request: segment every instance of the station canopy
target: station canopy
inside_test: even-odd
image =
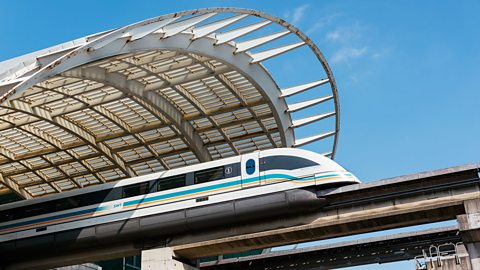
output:
[[[5,61],[0,63],[0,204],[20,199],[27,199],[222,158],[259,150],[280,147],[298,147],[315,142],[325,155],[334,158],[339,128],[338,96],[334,79],[327,63],[318,48],[298,29],[284,20],[257,11],[232,8],[217,8],[187,11],[169,14],[75,40]]]

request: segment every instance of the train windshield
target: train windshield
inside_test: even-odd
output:
[[[265,157],[260,159],[260,171],[275,170],[291,170],[303,168],[312,166],[316,166],[321,165],[311,160],[295,156],[271,156]]]

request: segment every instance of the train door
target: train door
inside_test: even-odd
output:
[[[259,160],[259,158],[260,152],[258,151],[252,153],[246,154],[241,156],[241,170],[242,184],[242,188],[244,187],[248,187],[258,185],[260,184]]]

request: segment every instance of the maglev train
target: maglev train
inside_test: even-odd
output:
[[[123,235],[133,234],[140,235],[147,233],[167,234],[180,233],[187,230],[252,218],[263,218],[273,215],[298,212],[315,205],[318,200],[315,191],[330,187],[340,186],[360,182],[355,176],[330,159],[319,154],[304,150],[288,148],[277,148],[242,155],[118,181],[34,199],[0,205],[0,252],[11,250],[17,253],[21,247],[29,246],[21,243],[39,243],[44,240],[50,247],[54,241],[62,242],[87,240],[118,239]],[[42,241],[27,241],[36,237]]]

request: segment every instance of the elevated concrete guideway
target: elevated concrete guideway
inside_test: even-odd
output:
[[[326,244],[313,247],[272,252],[238,258],[224,259],[209,262],[201,263],[199,268],[207,270],[241,270],[245,269],[254,270],[269,270],[280,269],[284,270],[303,269],[332,269],[378,263],[386,263],[407,260],[412,260],[418,257],[422,257],[425,250],[427,254],[432,245],[436,247],[441,246],[450,247],[462,241],[457,225],[448,227],[438,228],[415,232],[402,233],[398,234],[336,243],[332,244]]]
[[[448,220],[455,220],[458,215],[465,214],[465,201],[480,199],[480,191],[479,164],[467,165],[399,177],[344,187],[321,192],[317,195],[326,199],[329,203],[318,212],[299,215],[294,215],[276,220],[226,228],[195,234],[173,237],[169,244],[175,251],[178,256],[185,258],[196,258],[214,255],[232,253],[258,248],[270,247],[356,234],[415,225]]]
[[[327,200],[327,205],[315,212],[292,214],[276,219],[263,220],[246,224],[199,231],[189,235],[173,235],[167,239],[151,239],[139,242],[132,241],[119,244],[98,246],[94,248],[77,249],[74,253],[57,253],[39,258],[32,257],[9,263],[5,269],[36,269],[32,266],[50,268],[61,265],[96,261],[104,259],[134,255],[153,248],[167,247],[174,252],[175,256],[185,262],[194,262],[197,258],[302,242],[338,237],[447,220],[454,220],[467,213],[466,208],[470,209],[470,218],[478,215],[472,202],[480,198],[479,164],[461,166],[404,176],[323,191],[317,195]],[[461,232],[475,232],[475,227],[464,223],[459,226]],[[475,235],[472,234],[470,249],[475,249]]]

